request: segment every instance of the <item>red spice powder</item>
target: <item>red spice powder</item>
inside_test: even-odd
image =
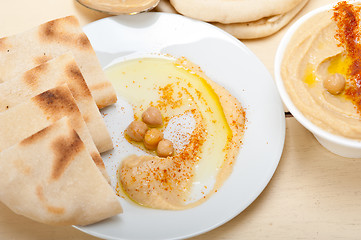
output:
[[[351,59],[351,64],[349,67],[347,75],[348,75],[347,83],[345,87],[345,94],[347,98],[351,100],[354,104],[358,112],[361,113],[361,44],[360,31],[359,27],[360,21],[360,9],[361,9],[359,5],[348,4],[345,0],[337,4],[334,8],[333,18],[336,22],[337,26],[337,31],[335,37],[339,42],[339,46],[344,48],[347,52],[347,56]]]

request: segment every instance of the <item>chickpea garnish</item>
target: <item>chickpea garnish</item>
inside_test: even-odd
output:
[[[172,156],[174,152],[173,144],[170,140],[164,139],[163,139],[158,143],[157,150],[157,155],[161,157],[165,157]]]
[[[156,149],[158,144],[163,138],[163,133],[159,130],[155,128],[151,128],[153,129],[149,129],[145,134],[144,139],[144,145],[147,149],[151,150],[155,150]]]
[[[325,89],[329,92],[334,95],[338,95],[339,94],[344,90],[346,82],[345,77],[340,74],[336,73],[336,74],[331,75],[324,79],[326,80],[323,81],[323,85]]]
[[[163,123],[162,116],[160,111],[158,108],[150,106],[147,110],[143,112],[142,117],[143,122],[152,127],[158,127],[162,125]]]
[[[130,139],[134,141],[139,142],[143,141],[144,138],[147,131],[148,131],[148,127],[144,122],[135,120],[127,127],[126,132]]]

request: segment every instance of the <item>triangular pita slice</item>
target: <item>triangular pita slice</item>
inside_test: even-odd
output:
[[[53,58],[61,55],[69,51],[73,53],[76,61],[99,108],[107,106],[116,102],[116,93],[111,83],[107,80],[105,75],[90,42],[82,30],[77,19],[73,16],[63,17],[43,24],[26,32],[11,36],[5,37],[0,39],[0,82],[11,79],[17,75]]]
[[[26,100],[54,87],[67,83],[67,84],[84,119],[87,125],[94,142],[99,151],[102,152],[112,149],[113,147],[112,141],[109,133],[101,115],[81,73],[79,68],[77,65],[71,52],[67,53],[42,64],[19,75],[18,75],[12,79],[5,79],[4,75],[2,78],[5,82],[0,85],[0,112],[4,111]]]
[[[22,103],[15,106],[4,112],[0,113],[0,151],[1,151],[19,142],[64,117],[68,117],[73,127],[80,137],[81,138],[95,163],[108,181],[109,179],[103,161],[92,139],[88,129],[69,89],[66,84],[62,85],[44,92]]]
[[[115,215],[123,211],[116,195],[95,165],[81,140],[66,117],[62,119],[16,144],[0,152],[0,200],[16,213],[46,224],[57,225],[87,225]]]

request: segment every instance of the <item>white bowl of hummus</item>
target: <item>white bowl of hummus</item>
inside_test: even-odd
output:
[[[276,53],[275,64],[275,79],[281,98],[288,109],[297,120],[314,135],[320,144],[330,151],[343,157],[356,158],[361,158],[361,56],[361,45],[359,40],[361,35],[360,21],[361,3],[356,1],[348,2],[343,1],[338,3],[325,6],[312,11],[301,18],[289,29],[283,38]]]

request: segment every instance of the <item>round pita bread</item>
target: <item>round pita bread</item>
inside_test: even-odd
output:
[[[177,11],[178,12],[186,16],[204,21],[225,23],[226,24],[230,23],[249,22],[258,20],[267,17],[286,13],[293,9],[302,2],[306,2],[306,0],[170,0],[170,2]]]
[[[278,15],[271,17],[264,18],[260,20],[252,22],[242,23],[224,24],[218,23],[214,23],[214,25],[226,31],[237,38],[242,39],[249,39],[265,37],[274,34],[290,22],[297,14],[306,4],[309,0],[306,0],[297,5],[294,9],[284,14]]]
[[[154,10],[158,12],[159,12],[176,13],[178,12],[174,9],[174,7],[170,4],[169,0],[161,0],[157,6]]]

